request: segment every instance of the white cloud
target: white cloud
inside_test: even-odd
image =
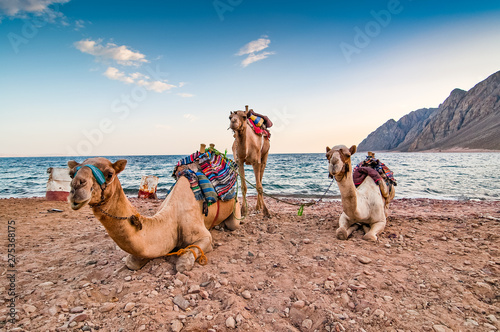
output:
[[[171,89],[177,86],[170,84],[163,81],[153,81],[147,76],[141,73],[137,72],[127,75],[116,68],[112,67],[108,67],[108,68],[103,75],[113,80],[117,80],[129,84],[135,84],[143,87],[148,90],[153,91],[160,93]]]
[[[193,122],[199,119],[197,116],[190,114],[184,114],[183,117],[192,122]]]
[[[270,39],[266,38],[260,38],[258,39],[250,42],[241,48],[237,54],[239,56],[247,54],[249,54],[261,51],[265,49],[269,46],[270,42]]]
[[[75,30],[77,30],[77,31],[81,29],[85,28],[85,23],[87,23],[83,20],[79,20],[81,19],[75,21]]]
[[[113,60],[122,65],[129,66],[133,65],[138,66],[142,63],[148,62],[145,57],[145,55],[138,52],[133,51],[127,48],[127,46],[118,46],[112,43],[107,43],[105,46],[101,44],[102,40],[93,41],[89,39],[85,39],[74,43],[75,47],[82,52],[90,54],[96,56],[96,58],[109,59]]]
[[[243,60],[241,64],[244,67],[246,67],[252,63],[256,62],[257,61],[262,60],[266,58],[270,55],[274,54],[274,52],[261,52],[263,53],[255,54],[249,54],[248,57]]]
[[[241,63],[242,66],[245,67],[257,61],[262,60],[266,58],[270,55],[275,54],[275,52],[260,52],[269,47],[270,41],[266,36],[258,39],[254,41],[249,42],[249,43],[242,47],[236,55],[240,56],[244,55],[248,55]]]
[[[189,98],[194,97],[194,94],[186,93],[178,93],[176,94],[183,98]]]
[[[41,14],[44,12],[48,11],[48,7],[53,4],[61,4],[69,2],[71,0],[0,0],[0,11],[9,16],[14,16],[19,15],[25,13],[30,13]]]

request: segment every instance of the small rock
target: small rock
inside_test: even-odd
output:
[[[407,310],[407,312],[409,315],[418,316],[419,314],[417,311],[413,310]]]
[[[384,311],[383,311],[380,309],[376,309],[373,314],[375,316],[379,318],[383,318],[385,314]]]
[[[135,303],[134,302],[130,302],[126,304],[124,308],[125,313],[126,312],[128,312],[132,311],[135,306]]]
[[[131,281],[132,279],[132,277],[131,276],[127,276],[123,279],[126,281]]]
[[[244,321],[244,317],[240,314],[242,313],[238,313],[238,315],[236,317],[236,321],[237,325],[239,325]]]
[[[189,301],[187,301],[182,295],[178,295],[174,297],[173,302],[175,304],[179,307],[184,310],[186,310],[190,305]]]
[[[56,306],[53,306],[48,309],[48,313],[52,316],[55,316],[58,312],[58,310]]]
[[[242,297],[246,299],[250,299],[251,297],[251,293],[247,290],[246,290],[241,293]]]
[[[298,309],[305,307],[305,302],[303,300],[299,300],[295,302],[292,305],[292,307],[296,308],[300,308]]]
[[[38,309],[34,306],[29,304],[25,304],[24,306],[23,304],[23,308],[27,315],[29,315],[37,310]]]
[[[324,287],[326,290],[330,290],[335,288],[334,282],[329,280],[327,280],[326,282],[325,280]]]
[[[87,319],[88,319],[88,315],[84,313],[77,313],[79,314],[72,315],[69,320],[68,323],[69,324],[74,323],[81,322]]]
[[[181,321],[176,319],[176,320],[171,321],[171,328],[173,332],[177,332],[181,331],[183,327],[184,327],[182,322]]]
[[[84,309],[82,306],[78,306],[70,309],[70,313],[81,313],[85,310]]]
[[[393,300],[394,299],[390,296],[383,296],[384,300],[389,302]]]
[[[189,294],[193,294],[201,292],[200,291],[200,286],[198,285],[194,285],[190,287],[188,291]]]
[[[206,291],[205,290],[201,290],[200,293],[200,297],[201,295],[202,299],[208,299],[209,297],[209,293]]]
[[[464,265],[470,265],[473,264],[469,261],[464,261]]]
[[[308,319],[306,319],[302,322],[301,326],[305,328],[305,329],[309,329],[311,328],[313,323],[312,320]]]
[[[432,327],[435,332],[453,332],[453,330],[443,325],[433,325]]]
[[[474,320],[469,318],[470,319],[466,319],[466,323],[464,325],[468,326],[475,327],[479,326],[479,323]]]
[[[342,293],[341,296],[341,301],[344,306],[347,306],[350,301],[350,298],[347,293]]]
[[[312,241],[308,238],[305,238],[305,240],[304,238],[302,242],[305,244],[310,244],[311,242]]]
[[[269,307],[268,309],[267,307],[267,312],[270,313],[274,313],[275,312],[275,308],[271,307]]]
[[[225,323],[227,328],[231,328],[232,329],[236,328],[236,323],[235,319],[231,316],[227,318]]]
[[[84,331],[92,331],[92,328],[90,326],[86,325],[85,325],[81,328],[83,332]]]
[[[498,320],[495,315],[491,314],[486,317],[490,322],[497,323],[498,321]]]
[[[106,302],[101,306],[99,310],[104,313],[104,312],[108,312],[114,309],[116,305],[116,304],[108,302]]]
[[[489,323],[484,323],[483,325],[490,331],[497,331],[497,328],[493,325]]]
[[[49,281],[50,282],[45,282],[38,285],[38,286],[43,288],[44,287],[50,287],[54,285],[54,283]]]
[[[369,258],[364,256],[358,256],[357,258],[359,259],[357,260],[363,264],[368,264],[372,262],[373,261]]]

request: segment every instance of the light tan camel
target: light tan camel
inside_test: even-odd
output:
[[[386,213],[385,209],[386,201],[382,195],[379,185],[369,176],[356,188],[353,181],[352,174],[351,157],[356,151],[356,146],[354,145],[349,148],[343,145],[337,145],[332,148],[326,147],[327,152],[326,156],[329,161],[329,171],[330,177],[334,177],[339,187],[343,209],[342,213],[339,220],[339,227],[336,232],[337,239],[345,240],[358,228],[358,224],[362,224],[365,234],[362,239],[372,241],[377,241],[377,235],[384,230],[386,223]]]
[[[231,112],[229,117],[230,121],[230,128],[233,130],[235,139],[232,147],[233,155],[238,166],[241,179],[242,197],[243,195],[242,212],[243,216],[247,214],[247,204],[246,199],[247,187],[245,179],[244,164],[252,165],[255,177],[257,190],[257,198],[256,211],[263,210],[264,216],[269,217],[271,216],[264,202],[262,181],[270,147],[270,141],[262,135],[257,135],[251,126],[248,122],[249,112],[247,105],[246,110]]]
[[[204,253],[212,250],[212,237],[208,229],[223,222],[231,230],[236,229],[239,225],[240,212],[238,203],[232,200],[210,205],[206,218],[202,213],[202,201],[197,201],[191,189],[189,181],[184,177],[180,178],[155,215],[151,217],[139,215],[137,209],[133,207],[125,195],[117,176],[126,166],[127,160],[119,160],[114,163],[105,158],[98,157],[88,159],[80,164],[75,161],[68,162],[72,179],[69,200],[72,209],[77,210],[88,204],[96,217],[103,225],[110,236],[120,248],[130,254],[126,260],[126,265],[129,269],[136,270],[140,269],[151,259],[167,255],[175,248],[184,248],[190,245],[198,246]],[[196,259],[191,251],[187,250],[176,262],[176,269],[180,272],[191,269]],[[91,168],[84,165],[94,165],[104,174],[105,184],[99,185]],[[198,258],[202,254],[198,248],[192,247]],[[77,166],[83,166],[77,171]]]

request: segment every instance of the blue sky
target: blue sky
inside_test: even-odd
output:
[[[188,154],[196,150],[200,143],[215,143],[220,150],[231,149],[233,138],[228,128],[230,111],[241,109],[247,104],[256,111],[267,115],[273,120],[271,153],[323,152],[326,145],[357,144],[371,132],[391,118],[396,120],[414,110],[425,107],[438,107],[454,88],[468,89],[500,69],[500,3],[496,1],[465,1],[443,2],[418,0],[358,1],[259,1],[251,0],[167,1],[0,0],[0,156]]]

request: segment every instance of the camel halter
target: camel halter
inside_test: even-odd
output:
[[[109,217],[120,220],[125,220],[130,219],[131,224],[138,227],[140,231],[142,229],[142,225],[138,219],[135,223],[133,216],[129,217],[121,217],[110,214],[102,209],[101,206],[105,201],[104,192],[108,184],[105,179],[104,175],[101,170],[97,167],[88,163],[87,165],[84,165],[76,167],[75,175],[82,167],[87,167],[91,169],[93,175],[99,185],[101,189],[101,199],[99,203],[93,204],[88,203],[90,207],[99,209],[100,212]]]

